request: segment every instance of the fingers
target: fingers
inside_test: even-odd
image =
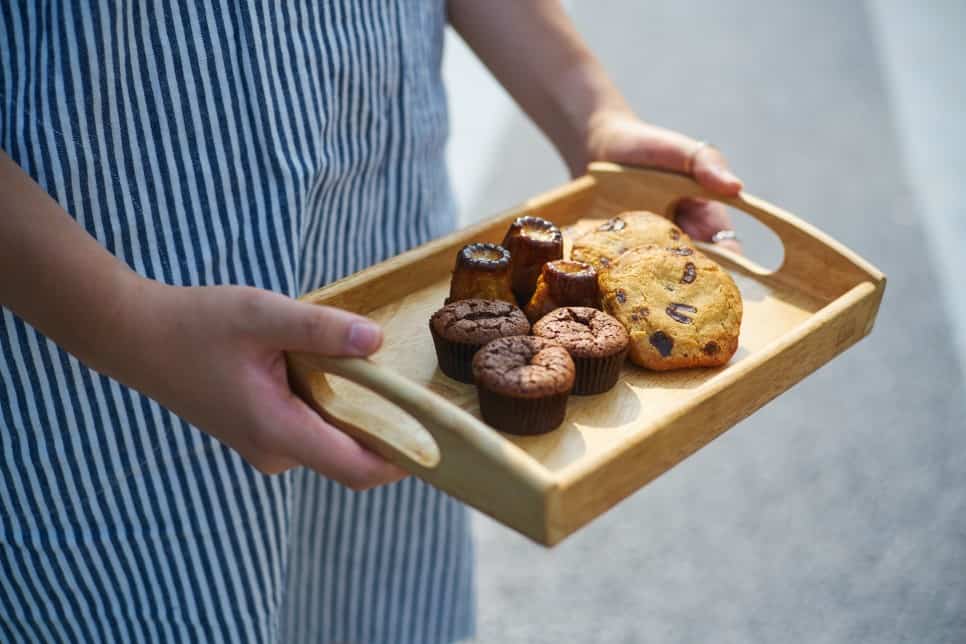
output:
[[[267,450],[278,453],[354,490],[362,490],[395,482],[407,476],[405,471],[363,447],[346,434],[326,422],[304,403],[293,395],[288,410],[272,419],[274,424],[269,436],[262,439],[271,443]]]
[[[645,123],[636,122],[619,130],[603,156],[608,160],[626,163],[646,165],[688,174],[710,191],[726,196],[734,196],[742,189],[742,183],[730,170],[727,162],[720,150],[710,144],[702,143],[680,133]]]
[[[676,222],[689,236],[700,241],[711,242],[714,234],[719,231],[733,229],[733,224],[725,207],[720,203],[696,199],[686,199],[681,201],[676,210],[675,215]],[[742,248],[737,241],[723,240],[718,245],[729,250],[740,253]]]
[[[725,196],[733,196],[738,194],[742,188],[742,182],[731,172],[723,155],[717,148],[706,144],[698,149],[699,143],[695,143],[688,155],[693,155],[690,162],[692,175],[698,183],[709,190]]]
[[[379,326],[370,319],[333,307],[313,305],[275,294],[264,292],[256,292],[244,313],[251,316],[250,327],[264,339],[285,350],[298,350],[334,356],[367,356],[376,351],[382,343],[382,332]]]

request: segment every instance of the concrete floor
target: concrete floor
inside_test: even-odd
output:
[[[542,549],[483,517],[478,517],[479,642],[719,642],[966,642],[966,407],[963,378],[945,305],[958,302],[935,251],[927,217],[894,110],[896,90],[882,70],[879,35],[863,4],[827,0],[809,3],[691,0],[672,3],[574,3],[575,18],[642,116],[713,141],[726,151],[751,192],[797,212],[880,266],[890,280],[875,332],[865,341],[553,550]],[[490,149],[490,173],[462,197],[470,218],[489,215],[564,179],[563,167],[537,132],[511,109]],[[755,242],[748,249],[753,256],[768,251]]]

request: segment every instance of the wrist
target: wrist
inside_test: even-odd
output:
[[[145,356],[149,354],[149,347],[158,345],[153,335],[159,324],[159,312],[157,306],[166,290],[172,288],[142,276],[126,268],[114,276],[106,292],[108,296],[99,312],[88,324],[91,336],[76,353],[77,357],[88,366],[127,385],[140,388]]]
[[[603,130],[605,125],[617,119],[636,119],[634,112],[600,65],[594,59],[575,66],[564,76],[559,84],[559,101],[568,126],[568,134],[556,144],[573,177],[582,174],[588,163],[598,158],[598,133]]]

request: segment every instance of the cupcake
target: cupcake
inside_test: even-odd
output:
[[[445,305],[431,316],[429,324],[435,347],[440,368],[447,376],[466,383],[473,383],[472,360],[475,353],[487,342],[502,337],[528,334],[531,326],[522,311],[515,305],[500,300],[465,299]]]
[[[500,300],[516,304],[516,300],[511,288],[511,275],[510,252],[501,246],[489,243],[473,243],[465,246],[459,251],[451,280],[450,296],[446,300],[447,304],[461,300],[473,299]]]
[[[558,260],[544,264],[534,294],[523,310],[530,321],[534,322],[555,309],[565,306],[576,306],[600,308],[597,273],[593,267],[583,262],[564,260]]]
[[[573,393],[579,395],[588,395],[601,393],[610,389],[617,383],[629,344],[629,337],[625,328],[617,319],[597,309],[586,307],[565,307],[556,309],[536,322],[532,329],[534,336],[547,339],[559,344],[567,349],[575,363],[576,375]]]
[[[522,435],[547,433],[557,427],[564,421],[567,398],[573,387],[575,375],[574,364],[567,350],[555,342],[534,336],[514,336],[493,340],[478,351],[473,359],[473,373],[477,386],[481,413],[485,422],[503,432]]]
[[[510,253],[511,275],[511,284],[513,292],[521,307],[530,299],[536,288],[538,278],[545,263],[563,258],[563,238],[560,230],[551,222],[535,216],[523,216],[515,220],[506,234],[502,244]]]

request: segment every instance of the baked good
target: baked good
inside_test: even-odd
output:
[[[630,250],[619,256],[599,279],[604,309],[624,324],[630,335],[630,358],[635,363],[654,370],[663,370],[701,366],[718,366],[727,363],[737,350],[742,311],[741,295],[731,276],[712,260],[691,247],[648,246]]]
[[[445,305],[431,316],[429,323],[441,371],[448,376],[465,383],[472,383],[472,357],[481,347],[495,338],[516,335],[527,335],[530,330],[530,324],[520,309],[514,305],[500,300],[466,299]]]
[[[600,308],[600,302],[597,280],[597,273],[589,264],[568,260],[558,260],[544,264],[533,295],[523,309],[530,321],[534,322],[553,310],[562,306],[582,306]]]
[[[575,382],[575,365],[566,349],[550,340],[532,336],[514,336],[493,340],[477,352],[473,359],[473,373],[477,386],[481,413],[484,421],[501,431],[516,434],[539,434],[553,430],[563,422],[566,411],[566,400]]]
[[[535,289],[538,277],[544,264],[551,261],[563,258],[563,238],[560,230],[552,223],[536,216],[524,216],[516,219],[507,232],[502,244],[510,253],[511,273],[511,285],[513,292],[521,306],[529,300]]]
[[[571,253],[571,259],[591,264],[599,273],[609,268],[610,264],[625,251],[641,246],[653,244],[657,245],[682,247],[691,245],[691,240],[681,229],[668,219],[647,211],[630,211],[621,214],[603,223],[595,229],[575,239]]]
[[[500,300],[516,304],[511,288],[510,255],[506,249],[499,245],[488,243],[476,243],[465,246],[459,251],[451,282],[450,294],[445,303],[466,299],[477,299]]]
[[[554,341],[566,348],[574,361],[576,373],[573,394],[588,395],[601,393],[610,389],[616,384],[628,350],[629,336],[623,325],[613,317],[593,307],[560,307],[543,317],[533,325],[532,335]]]

